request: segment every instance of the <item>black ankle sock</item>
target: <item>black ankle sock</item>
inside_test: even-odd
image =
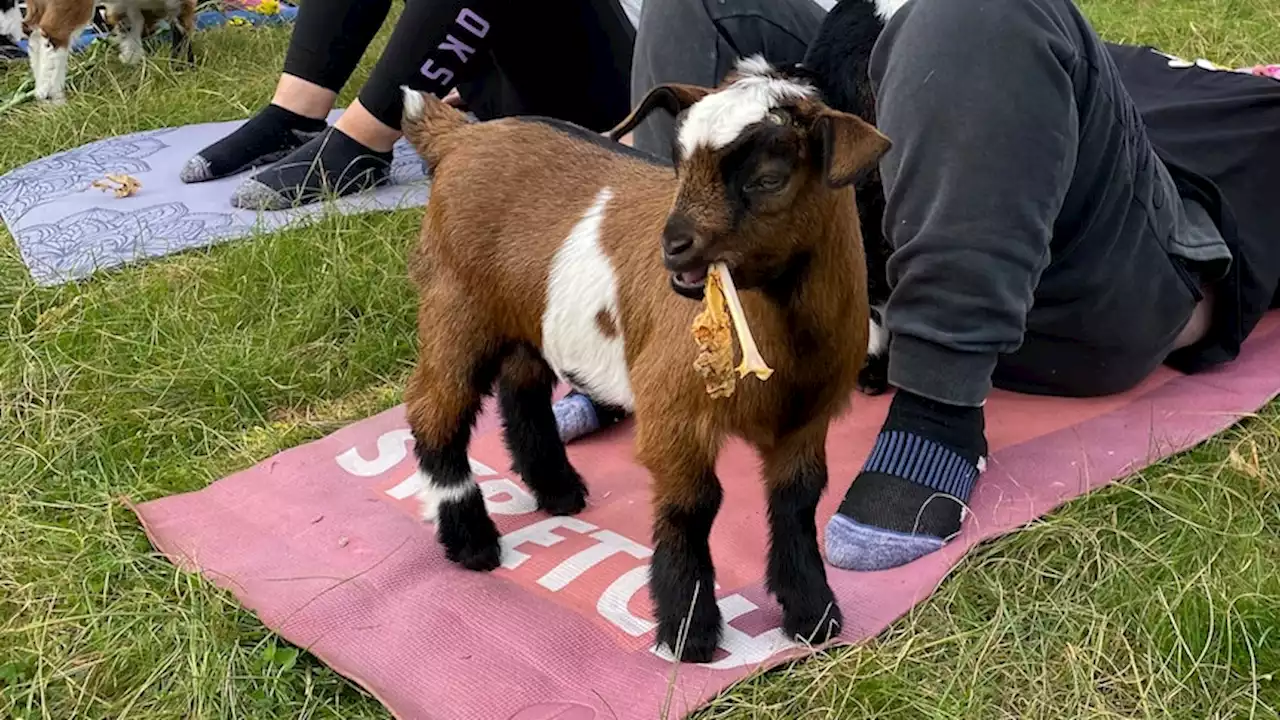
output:
[[[985,463],[986,447],[983,408],[952,406],[899,390],[891,405],[888,417],[862,470],[849,489],[839,509],[827,527],[826,545],[829,562],[844,569],[877,570],[898,566],[939,548],[960,529],[963,508]]]
[[[306,117],[270,103],[235,131],[192,157],[182,169],[180,177],[183,182],[191,183],[217,179],[241,172],[250,168],[275,162],[323,131],[327,125],[324,120]]]
[[[344,196],[372,188],[387,182],[393,156],[391,152],[378,152],[370,149],[334,127],[306,143],[273,165],[247,180],[238,188],[232,198],[234,207],[257,210],[282,210],[319,201],[327,197]]]

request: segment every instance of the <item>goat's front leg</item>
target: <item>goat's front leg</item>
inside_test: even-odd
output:
[[[721,614],[715,600],[715,580],[709,545],[709,534],[722,500],[722,489],[714,471],[714,455],[688,434],[661,421],[666,427],[654,427],[655,421],[647,421],[638,413],[636,453],[653,476],[653,532],[655,548],[650,567],[650,591],[658,621],[656,642],[669,648],[679,659],[689,662],[707,662],[711,660],[721,638]]]
[[[195,6],[194,0],[189,1],[183,0],[179,6],[176,18],[171,19],[171,59],[193,64],[195,60],[192,38],[195,30],[194,18]]]
[[[37,27],[32,30],[28,42],[28,52],[29,62],[34,82],[34,91],[38,100],[46,100],[50,99],[49,80],[46,74],[45,67],[48,60],[48,45],[42,31]]]
[[[119,27],[120,35],[120,59],[123,64],[133,65],[142,61],[145,56],[145,50],[143,44],[143,33],[145,22],[141,10],[129,5],[121,17]]]
[[[768,510],[771,540],[767,573],[768,587],[782,605],[784,630],[791,636],[809,644],[820,644],[838,635],[842,626],[842,615],[828,583],[818,544],[815,515],[818,503],[828,481],[825,447],[827,423],[816,427],[812,425],[783,439],[764,454],[764,468],[768,494]]]

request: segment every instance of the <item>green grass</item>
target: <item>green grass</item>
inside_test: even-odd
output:
[[[293,652],[224,594],[156,557],[121,497],[149,498],[196,489],[230,472],[396,403],[413,348],[412,294],[404,273],[404,252],[416,231],[418,212],[328,218],[317,225],[102,274],[88,282],[51,289],[34,289],[8,237],[0,238],[0,718],[387,718],[378,703],[304,653]],[[751,679],[700,713],[700,718],[1229,718],[1274,717],[1280,696],[1280,407],[1275,406],[1216,441],[1085,499],[971,555],[932,598],[873,642]],[[177,124],[242,117],[270,96],[288,31],[229,28],[198,36],[199,69],[173,72],[160,54],[139,73],[104,52],[74,84],[69,105],[55,110],[29,104],[0,115],[0,171],[98,137]],[[1109,39],[1157,43],[1169,51],[1229,63],[1280,60],[1280,10],[1261,0],[1092,0],[1085,7]],[[26,68],[0,70],[0,97],[20,87]]]

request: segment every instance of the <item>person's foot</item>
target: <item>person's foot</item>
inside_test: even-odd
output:
[[[831,519],[826,527],[825,546],[828,563],[843,569],[865,571],[895,568],[939,549],[960,530],[964,507],[983,468],[987,451],[982,407],[949,406],[900,390],[892,401],[888,417],[862,470],[849,489],[837,513]]]
[[[587,396],[574,391],[555,403],[552,407],[561,441],[567,443],[578,438],[598,431],[601,427],[600,419],[592,402]]]
[[[282,210],[313,203],[329,197],[341,197],[377,187],[388,182],[393,153],[371,150],[336,128],[329,128],[326,132],[306,143],[273,165],[242,183],[233,195],[231,202],[236,208],[265,211]]]
[[[195,183],[222,178],[256,167],[273,163],[322,133],[327,126],[325,120],[306,117],[276,105],[269,104],[239,128],[224,138],[202,150],[188,161],[181,171],[180,178],[183,183]]]
[[[599,405],[593,401],[586,395],[576,391],[572,391],[553,405],[553,411],[561,441],[567,443],[619,423],[626,417],[626,412],[620,409]]]

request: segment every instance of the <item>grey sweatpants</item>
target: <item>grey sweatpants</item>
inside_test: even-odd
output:
[[[633,54],[631,81],[632,106],[637,105],[654,85],[670,82],[715,86],[724,78],[739,57],[760,54],[775,65],[793,64],[802,60],[809,44],[816,36],[832,0],[824,0],[821,6],[812,0],[643,0]],[[663,113],[654,113],[634,131],[634,144],[638,149],[671,159],[674,139],[674,120]]]
[[[1069,0],[910,0],[888,23],[872,55],[871,78],[876,94],[878,126],[894,144],[880,165],[887,202],[883,229],[896,249],[887,269],[893,290],[884,317],[892,336],[889,377],[893,385],[939,401],[962,405],[982,404],[993,385],[1024,392],[1069,395],[1103,395],[1132,387],[1164,360],[1201,297],[1200,284],[1220,277],[1229,256],[1224,244],[1191,240],[1185,210],[1099,37]],[[645,0],[638,33],[631,85],[635,101],[656,82],[715,84],[739,55],[760,52],[775,64],[799,61],[824,12],[809,0]],[[668,156],[672,135],[671,120],[655,117],[635,137],[640,148]]]

